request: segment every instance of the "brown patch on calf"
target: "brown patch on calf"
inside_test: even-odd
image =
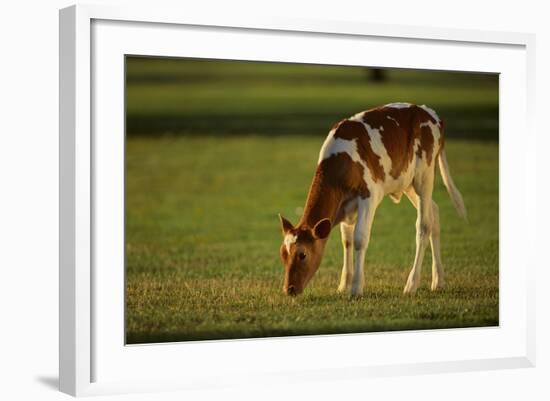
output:
[[[358,122],[345,119],[340,121],[333,127],[334,131],[334,137],[349,140],[355,140],[359,141],[363,136],[367,135],[366,129],[362,124]]]
[[[384,181],[385,175],[383,168],[380,162],[380,158],[372,149],[370,142],[370,137],[365,127],[361,122],[348,120],[343,120],[335,126],[334,137],[349,140],[355,140],[357,147],[357,151],[362,160],[365,162],[370,171],[375,182],[380,181]]]
[[[426,151],[426,161],[429,166],[432,160],[432,156],[434,144],[434,137],[432,131],[430,127],[426,125],[419,128],[420,145],[417,151],[417,156],[422,159],[422,151]]]
[[[364,168],[360,163],[354,162],[347,153],[340,153],[332,155],[328,158],[323,160],[317,167],[307,198],[304,217],[306,218],[305,224],[311,228],[321,219],[327,217],[334,221],[335,217],[334,214],[345,197],[358,196],[365,198],[370,196],[370,192],[364,179]]]
[[[410,108],[400,109],[382,107],[366,111],[361,119],[373,129],[379,129],[383,144],[392,162],[392,166],[390,174],[394,179],[398,178],[411,162],[413,157],[414,137],[411,127],[412,123]]]
[[[364,168],[360,163],[353,161],[351,157],[346,153],[340,153],[331,156],[320,163],[318,170],[325,178],[325,182],[330,182],[332,185],[339,186],[341,191],[354,195],[358,195],[364,198],[368,197],[370,194],[366,183],[364,179]]]

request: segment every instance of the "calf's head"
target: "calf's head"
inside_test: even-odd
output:
[[[280,254],[284,269],[284,280],[283,291],[288,295],[297,295],[302,292],[319,267],[322,257],[325,245],[331,229],[331,223],[329,219],[322,219],[311,228],[303,224],[295,227],[287,220],[283,217],[279,215],[283,234],[283,242],[280,248]]]

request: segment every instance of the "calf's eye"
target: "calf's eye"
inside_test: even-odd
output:
[[[298,256],[300,260],[304,260],[306,258],[306,254],[304,252],[300,252],[298,255]]]

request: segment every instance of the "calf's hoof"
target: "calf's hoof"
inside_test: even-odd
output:
[[[337,292],[341,294],[343,294],[347,292],[348,292],[348,288],[349,287],[340,285],[337,289]]]
[[[431,286],[431,291],[435,291],[442,290],[444,287],[444,280],[440,279],[438,280],[436,280],[432,281]]]
[[[363,296],[364,289],[363,286],[352,286],[350,294],[352,298],[358,298]]]
[[[337,290],[337,292],[342,294],[347,293],[350,291],[351,287],[352,286],[348,283],[343,283],[341,282],[338,287]]]
[[[410,277],[409,277],[403,291],[403,294],[407,294],[414,295],[418,287],[418,280],[415,280]]]

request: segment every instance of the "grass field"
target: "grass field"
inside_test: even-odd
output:
[[[368,83],[365,69],[227,62],[223,63],[132,58],[127,61],[126,230],[126,330],[128,343],[411,329],[498,325],[498,81],[495,76],[390,70],[387,83]],[[446,275],[446,289],[436,293],[429,292],[431,259],[427,251],[421,287],[414,297],[401,295],[415,253],[415,210],[405,198],[398,206],[385,199],[378,210],[366,261],[366,285],[364,298],[354,299],[336,293],[343,258],[338,229],[332,232],[320,270],[302,296],[293,299],[282,294],[283,271],[278,255],[281,236],[277,215],[279,211],[293,222],[298,221],[323,139],[335,121],[361,110],[390,101],[408,101],[432,105],[445,120],[448,132],[447,153],[453,176],[464,197],[469,214],[469,224],[457,217],[438,175],[433,198],[440,204],[442,227],[442,254]]]

